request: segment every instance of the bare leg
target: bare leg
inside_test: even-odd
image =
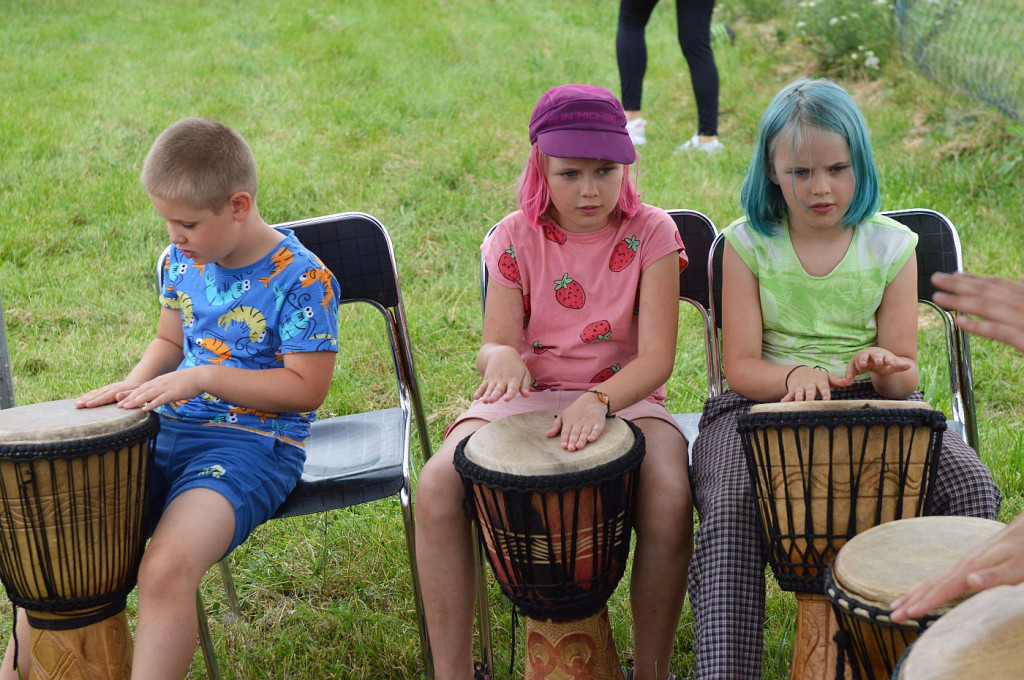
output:
[[[645,459],[642,465],[635,521],[637,536],[630,586],[634,630],[635,680],[664,680],[670,671],[669,665],[676,631],[685,597],[687,570],[692,551],[693,508],[687,471],[685,439],[670,425],[659,419],[637,419],[636,424],[643,430],[646,441]]]
[[[462,508],[464,493],[463,483],[453,464],[454,450],[460,441],[487,423],[475,418],[459,424],[447,437],[441,447],[427,462],[420,474],[415,497],[416,531],[416,551],[427,622],[437,680],[468,680],[472,678],[472,642],[476,568],[475,556],[472,549],[471,525]]]
[[[186,675],[197,645],[197,617],[195,593],[205,572],[221,558],[231,543],[235,526],[234,512],[229,501],[215,491],[199,488],[186,491],[172,501],[159,521],[155,532],[143,556],[138,579],[138,615],[132,677],[147,680],[180,680]]]
[[[31,654],[30,639],[31,631],[24,611],[18,608],[16,616],[15,627],[18,640],[18,669],[14,670],[14,640],[13,636],[9,641],[0,670],[0,680],[29,680],[30,674],[30,664]]]

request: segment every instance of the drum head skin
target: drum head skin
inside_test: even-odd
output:
[[[627,423],[619,418],[606,418],[605,430],[596,441],[588,444],[581,450],[570,452],[562,448],[560,436],[546,437],[545,433],[552,427],[557,411],[545,410],[514,415],[488,423],[469,437],[464,448],[466,459],[492,472],[529,476],[549,476],[588,470],[618,459],[634,447],[634,435]]]
[[[855,536],[840,549],[833,563],[835,584],[853,599],[877,608],[888,610],[890,603],[910,590],[913,586],[946,569],[1005,527],[997,521],[972,517],[927,516],[888,522],[867,530]],[[939,614],[952,608],[958,602],[953,602],[931,613]]]
[[[924,402],[901,400],[818,400],[814,401],[781,402],[758,404],[751,407],[750,413],[795,412],[814,411],[823,412],[843,410],[869,408],[893,410],[904,409],[914,409],[933,410],[931,406]]]
[[[921,636],[910,650],[900,669],[899,679],[904,680],[1016,680],[1024,676],[1024,585],[996,587],[978,594],[952,609],[935,623]]]
[[[76,408],[75,400],[70,399],[35,404],[0,410],[0,446],[30,443],[48,443],[81,440],[121,432],[153,416],[150,412],[123,409],[113,404],[92,408]]]

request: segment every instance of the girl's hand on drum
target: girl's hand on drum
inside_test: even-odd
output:
[[[502,399],[509,401],[519,394],[528,397],[532,378],[525,364],[515,349],[504,345],[499,345],[489,349],[486,358],[486,363],[482,382],[473,395],[473,399],[480,399],[485,403],[492,403]]]
[[[833,375],[824,369],[816,369],[809,366],[798,366],[789,373],[786,381],[787,393],[781,400],[782,402],[813,401],[819,396],[824,400],[830,400],[832,388],[847,386],[852,383],[850,379]]]
[[[868,372],[881,376],[887,376],[906,371],[914,367],[914,363],[907,358],[898,356],[883,348],[876,347],[859,350],[850,361],[847,368],[846,377],[852,382],[858,375]]]
[[[561,434],[561,447],[571,452],[583,449],[587,443],[596,441],[604,431],[608,410],[606,405],[594,399],[592,395],[584,394],[571,405],[558,414],[552,427],[545,433],[547,437],[553,437]]]
[[[137,383],[126,381],[120,381],[90,391],[80,397],[76,401],[76,408],[91,408],[118,402],[138,387]]]

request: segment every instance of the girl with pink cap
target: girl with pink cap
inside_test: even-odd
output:
[[[620,102],[606,89],[583,85],[564,85],[547,91],[536,104],[528,130],[532,147],[519,184],[519,209],[502,220],[481,247],[489,275],[482,345],[475,362],[482,378],[471,406],[448,427],[443,445],[421,471],[416,496],[417,554],[437,679],[467,680],[473,676],[472,641],[475,566],[469,520],[463,509],[464,485],[452,462],[457,443],[489,422],[522,412],[551,409],[559,413],[545,435],[558,438],[567,454],[599,440],[609,416],[628,418],[642,430],[646,443],[634,519],[637,537],[629,586],[634,625],[633,667],[626,674],[637,680],[671,679],[668,667],[686,588],[686,574],[692,547],[692,509],[685,440],[664,403],[666,383],[674,364],[678,313],[679,271],[687,259],[674,222],[664,211],[642,203],[629,173],[636,156]]]

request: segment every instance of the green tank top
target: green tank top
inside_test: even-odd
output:
[[[724,229],[725,237],[758,280],[763,321],[762,359],[775,364],[800,364],[823,367],[838,375],[844,374],[849,360],[858,350],[877,345],[876,313],[885,290],[914,252],[918,238],[909,228],[879,213],[853,227],[854,233],[846,255],[829,274],[819,277],[809,275],[802,266],[793,248],[786,219],[782,222],[774,235],[766,236],[755,231],[743,217]]]

